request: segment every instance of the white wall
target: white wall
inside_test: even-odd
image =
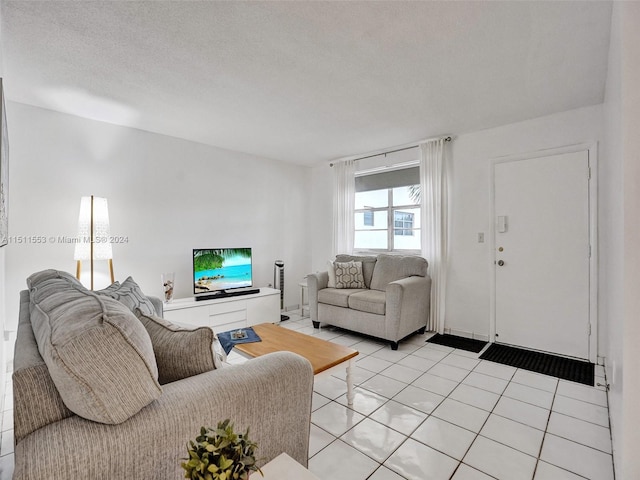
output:
[[[622,138],[621,97],[621,57],[620,4],[616,1],[613,6],[609,62],[604,104],[605,134],[599,166],[599,230],[600,234],[599,257],[599,318],[606,323],[607,328],[601,330],[601,355],[605,357],[605,364],[607,380],[611,387],[609,395],[609,408],[614,451],[614,462],[617,477],[621,478],[622,429],[623,353],[623,298],[624,246]]]
[[[333,170],[327,163],[316,167],[312,169],[310,216],[309,228],[311,233],[311,267],[310,272],[327,271],[326,263],[332,259],[333,241]]]
[[[451,214],[450,237],[450,264],[447,288],[446,327],[454,330],[481,335],[489,335],[490,277],[492,266],[492,246],[489,241],[493,222],[491,215],[490,166],[492,161],[498,157],[531,152],[569,145],[594,142],[602,139],[602,106],[594,106],[565,112],[500,127],[457,136],[451,145],[452,171],[450,210]],[[485,243],[477,243],[478,232],[485,232]]]
[[[5,276],[6,268],[6,261],[5,253],[8,247],[0,248],[0,328],[3,334],[0,338],[0,408],[4,410],[5,385],[6,385],[6,357],[12,357],[13,352],[6,351],[4,337],[4,333],[6,322],[6,303],[5,290],[6,280]]]
[[[612,433],[616,477],[624,479],[640,478],[640,458],[637,453],[640,446],[640,432],[637,427],[640,422],[640,412],[637,407],[640,402],[640,355],[637,350],[640,337],[640,298],[637,293],[640,282],[640,191],[638,183],[640,176],[640,141],[637,134],[640,128],[640,60],[637,55],[637,47],[640,43],[640,36],[637,26],[640,22],[640,3],[614,2],[613,7],[609,64],[604,107],[606,133],[601,163],[600,182],[600,316],[607,319],[604,350],[607,379],[611,387],[609,395],[609,409]]]
[[[19,237],[41,236],[48,240],[45,244],[12,243],[8,246],[6,271],[7,329],[16,329],[19,290],[25,288],[25,280],[31,273],[48,267],[74,272],[73,245],[48,241],[49,237],[76,235],[80,196],[91,194],[108,198],[112,235],[126,236],[128,242],[113,245],[115,277],[121,281],[131,274],[146,293],[161,296],[160,273],[167,271],[176,271],[176,297],[192,296],[191,248],[252,247],[254,256],[254,282],[257,287],[273,283],[273,260],[282,259],[285,263],[285,307],[299,303],[299,282],[309,271],[308,194],[311,178],[310,169],[141,131],[84,119],[15,103],[8,103],[11,150],[11,235]],[[97,288],[108,283],[104,262]]]
[[[6,264],[6,258],[5,253],[8,247],[2,247],[0,250],[0,331],[4,333],[6,322],[6,300],[4,294],[6,282],[5,278]],[[4,335],[0,339],[0,409],[4,410],[4,399],[6,375],[6,364],[5,359],[10,353],[5,351]],[[4,77],[3,73],[2,40],[2,33],[0,30],[0,77]],[[2,9],[0,6],[0,18],[2,14]]]
[[[490,188],[490,167],[492,159],[502,156],[530,152],[569,145],[599,141],[603,135],[602,105],[569,111],[505,126],[457,136],[450,145],[451,151],[451,248],[446,314],[446,327],[455,330],[489,336],[490,278],[492,255],[489,239],[492,226]],[[312,270],[324,270],[326,262],[331,256],[332,172],[328,166],[324,165],[313,168],[312,213],[313,223]],[[478,232],[485,232],[486,243],[477,243]]]
[[[640,279],[640,161],[640,99],[640,59],[638,55],[638,45],[640,45],[640,2],[623,2],[620,7],[622,51],[621,73],[621,98],[624,205],[624,287],[623,368],[622,456],[621,479],[640,479],[640,457],[637,453],[640,449],[640,408],[640,354],[638,348],[640,337],[640,297],[639,293]]]

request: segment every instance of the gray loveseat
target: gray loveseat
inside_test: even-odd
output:
[[[283,352],[263,356],[240,365],[229,365],[163,384],[157,383],[157,397],[123,421],[93,421],[74,413],[67,404],[67,392],[61,392],[54,381],[38,347],[40,324],[33,318],[48,308],[52,318],[57,311],[69,309],[62,301],[54,305],[46,298],[35,305],[31,298],[42,294],[38,286],[20,293],[20,316],[15,348],[13,382],[15,453],[14,480],[33,479],[177,479],[185,476],[180,464],[187,455],[186,444],[199,434],[201,426],[215,427],[217,423],[229,417],[239,431],[250,427],[250,436],[258,445],[257,456],[260,466],[285,451],[302,465],[307,465],[313,376],[311,365],[307,360],[293,353]],[[135,391],[139,382],[130,382],[136,366],[123,366],[121,373],[127,391]],[[177,351],[187,360],[182,367],[189,368],[197,362],[194,350]],[[176,352],[170,352],[162,361],[162,353],[155,351],[160,371]],[[114,314],[105,313],[94,331],[113,321]],[[178,337],[190,336],[194,330],[171,327]],[[161,313],[162,305],[158,299],[151,299],[157,313]],[[91,292],[84,294],[94,303],[103,301]],[[96,378],[103,373],[92,365]],[[60,335],[53,327],[49,336]],[[58,350],[64,354],[64,345],[58,344]],[[100,365],[100,357],[96,354],[95,365]],[[91,322],[78,319],[85,327]],[[108,409],[115,406],[103,403],[102,407]],[[203,330],[212,339],[210,329]],[[64,341],[71,342],[67,332]],[[211,362],[211,340],[208,355]]]
[[[376,256],[364,256],[338,255],[334,263],[361,262],[364,284],[358,288],[341,288],[329,287],[330,278],[328,271],[311,274],[307,277],[309,295],[310,315],[315,328],[319,328],[320,323],[329,324],[389,341],[392,349],[397,350],[399,341],[415,332],[424,333],[429,315],[431,280],[427,273],[428,263],[424,258],[417,256],[405,256],[382,254]]]

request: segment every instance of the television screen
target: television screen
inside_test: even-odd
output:
[[[252,287],[252,253],[251,248],[242,248],[238,249],[193,249],[194,294],[222,291],[232,289],[248,287]]]

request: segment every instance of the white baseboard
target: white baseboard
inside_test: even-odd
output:
[[[467,338],[489,342],[489,335],[481,334],[473,332],[463,331],[449,328],[445,328],[443,333],[458,336],[465,338]]]

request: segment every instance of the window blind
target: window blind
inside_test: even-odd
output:
[[[360,192],[415,185],[420,183],[419,172],[419,166],[387,171],[355,177],[355,188],[356,192]]]

